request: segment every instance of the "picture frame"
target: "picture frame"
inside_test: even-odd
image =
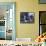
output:
[[[20,23],[34,23],[34,12],[20,12]]]
[[[39,4],[46,4],[46,0],[38,0]]]

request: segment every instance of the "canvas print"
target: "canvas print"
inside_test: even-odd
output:
[[[21,12],[20,15],[20,23],[34,23],[34,13],[32,12]]]
[[[46,4],[46,0],[38,0],[40,4]]]

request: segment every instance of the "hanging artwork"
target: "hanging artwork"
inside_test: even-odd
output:
[[[46,0],[38,0],[40,4],[46,4]]]
[[[20,15],[20,23],[34,23],[34,13],[32,12],[21,12]]]

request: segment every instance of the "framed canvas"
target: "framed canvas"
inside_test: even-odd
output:
[[[20,23],[34,23],[34,13],[32,12],[20,12]]]
[[[46,4],[46,0],[38,0],[39,2],[39,4]]]

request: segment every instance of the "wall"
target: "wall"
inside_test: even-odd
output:
[[[41,5],[43,4],[38,4],[38,0],[2,0],[4,1],[0,1],[1,2],[16,2],[16,37],[19,38],[26,38],[24,37],[29,38],[36,38],[38,36],[39,32],[39,11],[44,10],[46,10],[46,4]],[[34,12],[35,16],[35,20],[34,24],[20,24],[20,12],[23,12],[21,11],[28,12]]]
[[[34,8],[33,3],[34,3],[33,0],[20,0],[16,2],[17,6],[17,15],[19,15],[15,18],[19,18],[17,20],[17,25],[18,23],[17,28],[17,37],[20,38],[26,38],[24,37],[29,38],[33,37],[31,38],[35,37],[34,36],[35,27],[34,29],[35,25],[36,24],[20,24],[20,12],[24,11],[25,12],[34,12],[33,8],[34,10],[33,6]]]

